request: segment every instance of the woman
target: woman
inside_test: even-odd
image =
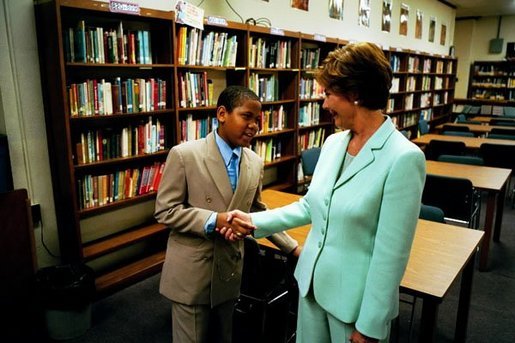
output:
[[[297,202],[280,208],[250,215],[237,211],[229,212],[233,218],[231,228],[223,232],[229,238],[238,239],[255,229],[254,237],[263,237],[290,228],[312,223],[312,227],[300,256],[295,273],[300,292],[297,332],[297,342],[387,342],[389,334],[390,321],[398,315],[398,290],[408,259],[415,231],[425,177],[425,162],[423,152],[397,131],[389,117],[382,114],[381,109],[386,107],[392,76],[391,68],[381,49],[368,42],[347,45],[330,53],[316,75],[316,79],[325,89],[326,96],[323,107],[333,115],[336,126],[344,131],[330,136],[325,142],[307,194]]]

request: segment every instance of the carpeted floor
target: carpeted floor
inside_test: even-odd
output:
[[[475,270],[468,329],[467,342],[483,343],[487,342],[508,343],[515,342],[515,210],[511,208],[511,201],[507,200],[505,209],[500,243],[492,243],[490,254],[490,268],[488,272],[480,272]],[[159,275],[156,275],[93,304],[92,326],[81,338],[65,341],[69,343],[158,343],[171,342],[169,302],[158,293]],[[453,342],[459,287],[458,281],[440,306],[436,342]],[[399,334],[392,332],[391,342],[409,342],[408,333],[410,310],[409,305],[401,303],[400,324]],[[420,300],[416,307],[412,341],[415,342],[418,333],[421,305]]]

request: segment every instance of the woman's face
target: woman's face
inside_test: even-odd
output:
[[[323,104],[323,108],[331,113],[335,123],[335,126],[343,130],[349,129],[353,129],[357,106],[351,101],[346,97],[335,93],[330,90],[326,89],[325,92],[325,99]]]

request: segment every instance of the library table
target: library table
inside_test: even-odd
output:
[[[426,134],[412,140],[412,142],[420,146],[424,146],[428,144],[432,140],[451,141],[464,142],[467,148],[473,150],[478,150],[483,143],[487,143],[503,145],[511,145],[515,146],[515,140],[495,139],[476,137],[453,136],[433,134]]]
[[[515,118],[511,117],[495,116],[478,116],[470,118],[470,120],[475,121],[479,121],[483,123],[489,124],[492,119],[499,119],[505,121],[515,121]],[[504,126],[502,127],[506,128],[506,126]]]
[[[482,135],[489,134],[493,128],[506,129],[510,129],[511,127],[495,125],[484,125],[478,124],[456,123],[445,123],[437,126],[436,127],[436,131],[437,129],[440,133],[443,129],[444,125],[447,126],[454,127],[452,126],[461,127],[468,127],[470,131],[471,132],[475,134]],[[515,135],[515,128],[513,128],[513,131]]]
[[[419,338],[419,342],[434,342],[436,328],[438,308],[454,282],[462,271],[457,320],[456,318],[455,342],[466,342],[466,337],[476,250],[484,234],[480,231],[434,222],[419,219],[407,267],[400,286],[401,291],[422,298],[423,303],[421,323]],[[262,200],[271,208],[279,207],[293,202],[299,199],[299,195],[270,190],[265,190],[262,194]],[[303,245],[310,229],[310,224],[300,227],[288,230],[288,234]],[[271,247],[276,247],[266,239],[260,239],[258,243]]]
[[[508,169],[471,165],[434,161],[427,160],[426,163],[426,173],[431,174],[451,177],[462,178],[470,180],[474,188],[487,192],[487,199],[484,229],[485,236],[481,244],[480,253],[479,270],[483,271],[487,270],[490,241],[493,232],[493,240],[497,242],[500,240],[500,236],[506,187],[512,171]],[[494,225],[494,218],[495,220],[495,228]]]

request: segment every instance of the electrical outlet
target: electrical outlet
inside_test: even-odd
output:
[[[40,204],[32,204],[31,207],[32,217],[33,225],[36,226],[41,222],[41,211]]]

